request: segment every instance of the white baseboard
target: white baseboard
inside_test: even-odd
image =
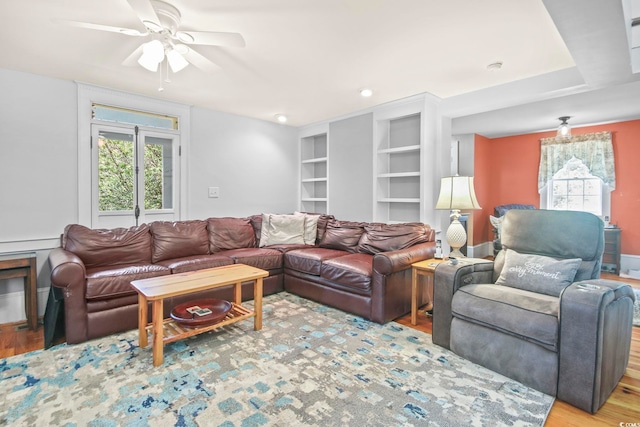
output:
[[[621,272],[627,272],[631,269],[636,270],[640,270],[640,255],[621,254]]]
[[[488,256],[493,256],[493,242],[485,242],[478,245],[472,246],[467,246],[467,256],[470,258],[484,258]]]
[[[13,292],[0,295],[0,324],[9,323],[14,323],[22,321],[26,321],[24,291],[19,292]],[[38,310],[38,316],[42,317],[44,314],[49,293],[50,288],[37,288]]]

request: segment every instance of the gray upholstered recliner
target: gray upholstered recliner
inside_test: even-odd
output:
[[[631,337],[634,295],[630,286],[619,282],[599,279],[604,240],[602,221],[594,215],[582,212],[538,210],[511,210],[505,216],[502,227],[502,248],[494,261],[479,259],[461,259],[457,266],[446,262],[436,267],[433,318],[433,342],[452,351],[465,358],[594,414],[607,399],[624,373],[628,363]]]

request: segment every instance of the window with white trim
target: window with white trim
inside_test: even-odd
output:
[[[607,185],[599,178],[593,175],[582,161],[572,156],[548,183],[544,192],[541,192],[541,208],[556,210],[570,210],[590,212],[598,216],[609,216],[610,207],[610,191]]]

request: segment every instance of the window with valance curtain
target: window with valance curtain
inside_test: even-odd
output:
[[[553,179],[555,174],[562,169],[569,160],[575,157],[581,161],[589,170],[592,175],[601,179],[608,186],[610,190],[614,190],[616,184],[614,159],[611,132],[606,131],[574,136],[568,139],[546,138],[541,139],[541,153],[539,169],[538,186],[539,193],[543,190],[549,181]]]

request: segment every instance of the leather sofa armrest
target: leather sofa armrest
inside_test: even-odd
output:
[[[71,252],[60,248],[56,248],[51,251],[48,258],[51,271],[51,284],[61,289],[64,297],[65,323],[65,336],[68,343],[78,343],[88,340],[87,308],[85,299],[86,291],[86,269],[84,264],[78,256]]]
[[[412,263],[432,258],[435,253],[435,242],[431,241],[414,245],[408,248],[394,251],[382,252],[375,254],[373,260],[373,270],[377,273],[383,275],[387,275],[410,268]]]
[[[632,329],[634,294],[632,288],[626,283],[601,279],[593,279],[574,283],[566,288],[560,298],[559,324],[559,372],[557,397],[562,400],[591,413],[595,413],[609,396],[624,373],[628,363]]]
[[[63,288],[63,292],[68,292],[70,287],[82,286],[84,288],[86,269],[81,259],[76,255],[68,251],[61,248],[55,248],[50,253],[48,259],[51,271],[51,284],[57,287]]]
[[[460,287],[474,283],[493,283],[493,261],[484,259],[470,258],[458,259],[458,265],[453,265],[449,262],[442,262],[435,268],[434,281],[433,320],[432,335],[433,343],[448,349],[450,348],[450,329],[452,318],[451,302],[454,294]]]

